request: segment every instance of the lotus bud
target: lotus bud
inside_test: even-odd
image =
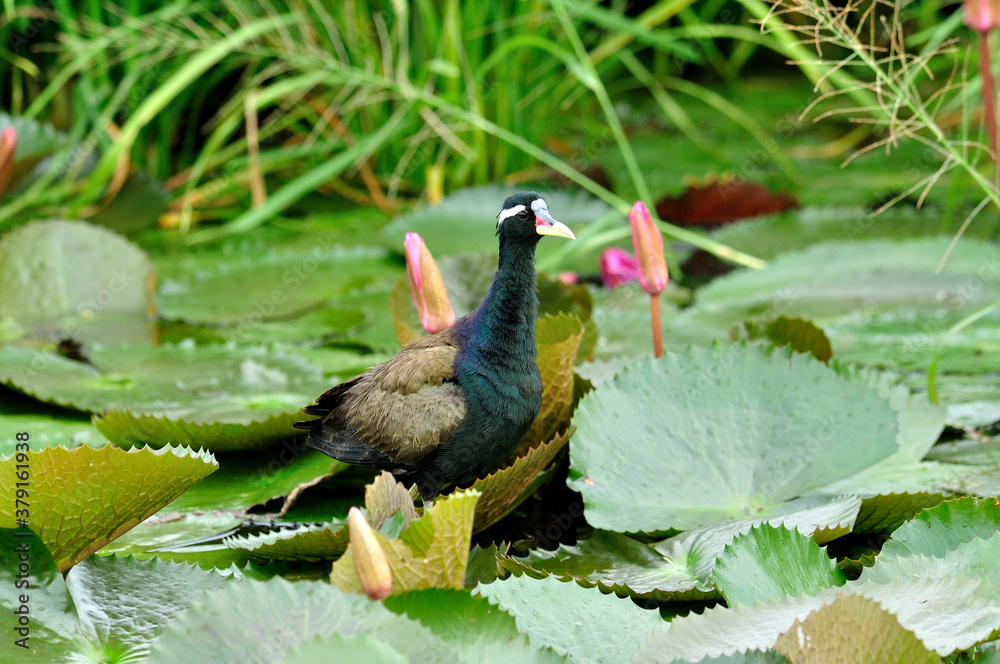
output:
[[[0,196],[5,192],[10,181],[13,171],[14,159],[14,155],[17,139],[16,130],[12,127],[6,127],[0,133]]]
[[[640,264],[632,254],[623,249],[616,247],[611,247],[604,250],[600,258],[600,274],[605,287],[611,289],[618,287],[639,279],[641,273]]]
[[[405,241],[406,266],[414,304],[420,316],[422,325],[430,334],[435,334],[448,328],[455,323],[455,314],[449,302],[443,280],[434,259],[419,234],[410,232],[406,234]]]
[[[642,202],[638,200],[633,207],[629,215],[632,232],[633,247],[640,266],[639,280],[643,290],[651,295],[659,294],[666,287],[669,277],[664,256],[662,235],[658,227],[652,220],[648,210]]]
[[[390,594],[392,585],[392,573],[385,554],[373,530],[358,507],[351,507],[347,519],[354,566],[366,594],[373,600],[382,600]]]
[[[987,32],[1000,26],[1000,0],[964,0],[964,21],[967,26],[972,29],[983,33]]]

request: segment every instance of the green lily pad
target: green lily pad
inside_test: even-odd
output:
[[[898,569],[902,573],[913,570],[918,576],[894,577],[886,582],[866,581],[865,577],[878,566],[866,568],[858,582],[845,587],[848,591],[878,602],[883,608],[896,616],[902,626],[911,631],[929,648],[943,657],[986,640],[1000,628],[1000,590],[984,578],[970,578],[960,573],[952,574],[944,569],[949,563],[915,556],[931,564],[927,567],[919,567],[919,560],[903,565],[911,570]],[[996,565],[996,551],[994,547],[988,564]],[[974,554],[979,547],[972,546],[963,553]],[[935,579],[931,572],[935,567],[939,570]],[[950,560],[960,559],[961,553]]]
[[[746,323],[747,338],[754,341],[764,339],[778,347],[787,346],[798,352],[811,354],[817,359],[826,363],[832,356],[830,342],[824,331],[812,322],[798,318],[791,318],[780,316],[766,324]]]
[[[932,580],[919,578],[911,580],[896,579],[886,584],[855,583],[820,591],[814,596],[806,595],[786,596],[749,605],[737,605],[733,608],[715,607],[701,613],[675,618],[667,628],[654,630],[640,647],[633,661],[639,663],[681,660],[695,662],[708,657],[719,657],[773,648],[786,633],[797,643],[800,632],[793,628],[797,621],[805,621],[810,614],[846,595],[862,596],[877,603],[896,618],[901,626],[914,634],[926,648],[943,655],[968,647],[990,635],[990,626],[1000,618],[1000,602],[997,598],[998,591],[983,580],[956,576]],[[940,618],[945,614],[949,615],[946,622]]]
[[[630,600],[604,594],[596,589],[586,589],[574,583],[560,581],[554,578],[535,579],[523,574],[477,587],[473,593],[487,598],[499,607],[514,616],[518,630],[527,634],[534,646],[551,648],[557,653],[571,657],[573,661],[595,663],[629,661],[639,645],[653,629],[664,624],[658,612],[639,608]]]
[[[945,424],[945,408],[929,403],[923,394],[911,394],[906,387],[892,384],[887,377],[868,371],[838,368],[853,380],[859,380],[876,388],[896,412],[899,428],[896,438],[899,448],[894,454],[848,479],[833,483],[821,491],[832,495],[850,491],[865,497],[855,529],[859,532],[889,532],[921,509],[935,505],[954,492],[964,492],[990,496],[998,484],[988,478],[989,470],[1000,469],[1000,459],[986,467],[974,468],[964,465],[923,460],[940,436]]]
[[[291,583],[279,577],[265,582],[231,584],[227,587],[207,594],[171,623],[153,644],[148,663],[153,664],[186,661],[251,661],[262,656],[268,661],[279,662],[313,639],[335,633],[348,638],[366,634],[406,655],[411,662],[432,664],[457,663],[458,659],[452,650],[430,631],[417,622],[391,612],[379,603],[370,601],[365,597],[341,592],[327,583],[304,581]]]
[[[602,592],[613,592],[619,596],[666,601],[688,601],[718,599],[719,595],[709,578],[717,556],[734,533],[715,528],[683,534],[654,546],[642,543],[621,534],[600,530],[573,546],[561,544],[555,552],[537,548],[523,558],[500,558],[500,566],[509,572],[524,573],[535,577],[549,575],[564,580],[573,579],[586,588],[599,587]]]
[[[305,312],[351,290],[393,283],[401,273],[400,265],[386,259],[385,251],[369,247],[345,247],[333,244],[318,244],[312,249],[280,250],[263,253],[253,251],[226,257],[210,251],[160,263],[162,277],[157,296],[161,317],[195,323],[254,327],[263,322]]]
[[[348,465],[333,459],[315,449],[303,449],[304,440],[300,437],[286,441],[272,450],[257,452],[253,454],[239,453],[220,454],[218,471],[169,504],[169,510],[181,512],[195,512],[207,510],[216,510],[242,513],[249,508],[279,498],[287,498],[300,487],[306,487],[346,469]],[[326,519],[334,515],[327,514]]]
[[[271,344],[307,342],[316,342],[347,337],[364,327],[369,321],[370,316],[361,311],[326,306],[287,320],[267,320],[255,325],[245,324],[227,327],[199,328],[204,333],[206,332],[221,341],[232,341],[243,344]]]
[[[532,664],[567,662],[567,658],[557,655],[553,650],[532,645],[526,635],[518,631],[515,619],[509,614],[482,597],[475,597],[465,591],[438,589],[428,589],[385,598],[384,604],[389,609],[418,621],[455,650],[462,662],[500,662],[504,661]]]
[[[803,619],[799,619],[792,628],[777,640],[775,649],[788,657],[790,661],[816,664],[833,661],[880,664],[939,664],[941,660],[935,653],[924,646],[914,633],[904,628],[896,617],[874,601],[858,596],[843,595]]]
[[[364,662],[368,664],[407,664],[410,660],[399,650],[387,643],[367,634],[362,633],[346,636],[336,633],[321,635],[292,648],[285,657],[280,660],[281,664],[313,664],[328,657],[334,652],[340,661],[354,662]]]
[[[852,531],[856,533],[889,533],[922,510],[936,505],[945,500],[945,494],[932,492],[900,493],[887,492],[865,498],[862,502]],[[914,478],[913,469],[909,469],[904,476],[911,482]]]
[[[504,199],[522,189],[518,187],[495,185],[462,189],[446,197],[437,205],[424,207],[398,217],[387,226],[385,232],[385,244],[392,250],[402,254],[406,232],[416,232],[422,237],[436,257],[466,253],[495,252],[497,247],[495,238],[496,216]],[[569,191],[541,191],[553,216],[570,227],[579,238],[588,224],[610,216],[615,212],[609,205],[579,190]],[[570,259],[559,260],[560,269],[596,271],[600,246],[587,253],[576,254]],[[561,252],[560,241],[542,239],[536,251],[536,260],[541,263]]]
[[[213,422],[207,423],[191,422],[164,415],[132,413],[126,410],[112,409],[104,413],[93,417],[93,423],[99,431],[117,446],[126,447],[146,445],[157,447],[167,443],[192,447],[204,447],[217,452],[248,450],[266,447],[294,433],[290,431],[292,424],[302,418],[298,413],[281,413],[262,420],[252,420],[246,424]]]
[[[11,591],[0,596],[0,604],[4,617],[2,625],[8,637],[0,645],[0,653],[7,662],[26,664],[40,660],[57,662],[68,661],[71,653],[81,651],[83,640],[76,614],[76,608],[65,584],[63,575],[45,546],[35,533],[25,528],[12,529],[0,528],[0,579]],[[21,594],[28,595],[27,626],[20,623],[23,612]],[[27,562],[27,569],[19,569],[21,562]],[[20,556],[26,553],[29,560],[21,561]],[[29,590],[26,594],[15,591]],[[17,642],[27,637],[26,641]]]
[[[389,539],[378,533],[374,533],[385,554],[392,573],[392,594],[431,588],[463,589],[476,503],[480,494],[475,491],[460,491],[436,500],[420,519],[414,520],[398,539]],[[334,564],[331,579],[335,585],[345,592],[363,593],[363,588],[355,569],[353,544]]]
[[[194,513],[176,513],[164,509],[141,523],[120,537],[109,543],[99,551],[97,555],[133,556],[137,559],[144,560],[154,556],[161,559],[182,563],[197,564],[204,569],[229,569],[234,565],[244,568],[250,557],[226,547],[223,542],[207,542],[202,544],[178,547],[192,541],[215,536],[240,525],[245,520],[242,516],[227,512],[209,511]]]
[[[4,235],[0,243],[0,318],[12,321],[27,330],[40,330],[56,340],[64,336],[94,340],[101,338],[87,333],[101,331],[95,320],[107,316],[133,315],[139,326],[139,338],[151,338],[149,318],[155,311],[152,295],[155,278],[154,266],[142,250],[119,235],[95,225],[77,221],[48,220],[32,222]]]
[[[777,599],[787,595],[814,594],[820,590],[843,585],[847,578],[834,561],[811,538],[791,529],[761,524],[744,534],[737,535],[717,560],[712,576],[730,606]]]
[[[931,236],[955,235],[965,219],[959,215],[947,222],[938,210],[921,210],[900,204],[872,217],[870,210],[857,207],[807,207],[784,214],[744,220],[739,223],[728,224],[713,232],[712,238],[733,248],[769,261],[786,252],[804,249],[812,245],[833,240],[861,241],[875,239],[898,240]],[[996,234],[999,224],[992,218],[978,217],[976,222],[967,228],[962,237],[989,240]]]
[[[739,344],[699,349],[630,367],[583,397],[574,420],[577,430],[571,450],[571,487],[583,494],[587,519],[594,527],[626,532],[684,530],[733,520],[766,519],[781,512],[784,503],[867,468],[896,451],[896,418],[888,403],[871,388],[848,382],[811,357]]]
[[[979,318],[974,324],[947,336],[948,330],[970,314],[968,307],[953,311],[943,308],[861,312],[829,321],[824,326],[835,341],[838,359],[900,371],[927,371],[937,355],[937,373],[981,374],[1000,371],[998,334],[1000,334],[1000,309]]]
[[[227,537],[224,541],[226,546],[246,553],[253,560],[292,560],[313,561],[338,559],[346,550],[350,541],[344,522],[335,522],[321,525],[315,525],[291,531],[280,531],[259,535]]]
[[[79,413],[47,405],[13,391],[0,388],[0,430],[7,432],[6,438],[0,439],[0,456],[8,456],[16,452],[16,433],[25,431],[29,436],[28,444],[31,450],[40,450],[46,447],[59,445],[71,449],[86,444],[97,448],[107,443],[106,439],[92,424],[89,417],[81,416]]]
[[[717,279],[699,291],[695,306],[684,315],[691,323],[722,328],[747,320],[778,315],[806,318],[822,326],[830,337],[836,357],[841,351],[835,331],[826,321],[861,311],[897,311],[914,309],[933,312],[971,311],[1000,298],[1000,284],[985,277],[997,270],[994,245],[967,238],[957,245],[941,272],[935,272],[951,241],[949,236],[902,241],[876,240],[853,242],[828,242],[778,256],[763,270],[744,269]]]
[[[762,521],[738,520],[688,531],[654,544],[645,544],[621,534],[598,530],[575,546],[561,545],[554,552],[536,548],[523,558],[500,558],[503,569],[515,572],[524,571],[533,576],[550,575],[565,579],[572,578],[585,587],[598,586],[604,592],[615,592],[618,596],[665,601],[694,601],[719,599],[720,595],[711,576],[719,558],[735,537],[761,525]],[[784,504],[784,515],[771,515],[770,526],[794,529],[803,537],[808,536],[818,542],[828,541],[850,532],[861,501],[852,495],[830,501],[797,500]]]
[[[22,531],[0,530],[0,542],[4,544],[0,577],[14,588],[15,547],[26,542],[31,550],[30,605],[31,617],[29,651],[9,647],[7,642],[0,648],[16,662],[36,661],[44,656],[46,661],[76,661],[83,662],[138,661],[148,652],[150,643],[168,622],[206,592],[232,583],[229,574],[204,571],[197,567],[153,559],[143,562],[131,557],[93,556],[77,565],[66,574],[65,580],[39,540],[19,537]],[[17,608],[14,594],[9,593],[0,601],[6,614]]]
[[[952,576],[963,575],[969,578],[984,579],[996,589],[1000,589],[1000,539],[993,537],[986,539],[977,537],[960,543],[940,556],[927,555],[914,553],[906,556],[879,556],[874,566],[864,569],[859,580],[860,583],[881,584],[889,583],[896,579],[907,580],[917,579],[930,580]],[[996,598],[1000,603],[1000,590]],[[1000,619],[1000,612],[995,615]]]
[[[44,542],[61,570],[65,571],[148,517],[219,467],[212,455],[183,448],[166,447],[156,450],[146,448],[127,451],[107,445],[97,449],[85,446],[70,450],[58,447],[23,453],[0,460],[0,487],[7,496],[15,496],[16,481],[28,482],[25,504],[16,506],[12,500],[0,508],[0,528],[13,528],[23,517]],[[22,481],[15,471],[25,471],[17,465],[27,465],[27,479]]]
[[[1000,507],[995,499],[983,499],[972,497],[964,497],[942,502],[936,506],[921,512],[914,518],[896,529],[889,540],[883,546],[878,559],[883,562],[895,557],[902,557],[918,554],[942,558],[950,551],[977,538],[992,538],[1000,529]]]
[[[732,608],[716,607],[707,609],[701,614],[694,613],[674,619],[667,625],[654,629],[639,647],[632,661],[638,664],[647,664],[678,661],[697,662],[707,658],[721,658],[741,653],[770,650],[781,635],[787,633],[797,620],[801,620],[835,599],[834,591],[828,589],[815,596],[803,595],[789,596],[751,605],[738,605]]]
[[[0,381],[39,399],[84,411],[109,414],[96,418],[95,425],[115,443],[123,445],[149,444],[155,446],[176,442],[222,450],[245,449],[267,446],[293,433],[290,427],[302,406],[329,387],[318,371],[297,358],[262,348],[238,347],[234,345],[201,346],[185,343],[152,347],[96,348],[89,353],[89,364],[26,348],[8,346],[0,350]]]

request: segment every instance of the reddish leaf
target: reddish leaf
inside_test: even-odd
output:
[[[761,184],[737,180],[726,182],[715,181],[704,186],[690,186],[681,197],[665,197],[656,204],[657,215],[662,219],[682,225],[711,226],[723,224],[740,219],[775,213],[800,207],[798,201],[785,192],[773,193]]]

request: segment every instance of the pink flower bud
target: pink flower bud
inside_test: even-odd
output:
[[[455,314],[449,302],[443,279],[432,256],[419,234],[410,232],[406,234],[404,245],[405,249],[407,272],[414,304],[420,316],[422,325],[430,334],[435,334],[453,325],[455,321]]]
[[[13,171],[14,159],[14,155],[17,139],[16,130],[12,127],[8,127],[0,131],[0,196],[4,193],[10,181]]]
[[[359,579],[367,595],[372,599],[382,600],[391,593],[392,581],[391,569],[385,554],[371,526],[357,507],[351,507],[348,516],[348,527],[354,565]]]
[[[1000,0],[964,0],[964,22],[970,28],[985,33],[1000,26]]]
[[[639,279],[641,272],[639,263],[633,255],[625,250],[617,247],[611,247],[604,250],[600,258],[600,269],[601,277],[605,287],[612,289]]]
[[[662,235],[657,225],[653,222],[645,205],[640,201],[635,203],[629,216],[631,226],[634,251],[640,267],[639,281],[644,291],[652,295],[658,294],[666,287],[669,277],[664,256]]]

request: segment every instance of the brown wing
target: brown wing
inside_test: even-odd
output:
[[[322,416],[320,420],[298,423],[295,427],[311,430],[310,444],[343,461],[386,468],[414,466],[450,437],[465,417],[465,402],[461,390],[454,381],[454,362],[458,349],[446,331],[408,344],[394,357],[352,380],[332,388],[304,413]]]

